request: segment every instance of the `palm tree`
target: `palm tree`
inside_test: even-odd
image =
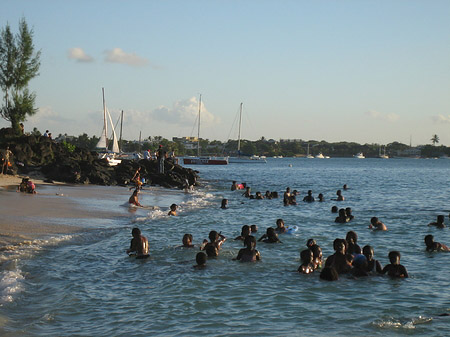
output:
[[[431,143],[432,141],[433,145],[436,145],[436,143],[439,143],[439,138],[437,134],[434,134],[431,139]]]

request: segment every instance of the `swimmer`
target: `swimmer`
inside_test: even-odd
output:
[[[149,247],[148,246],[148,242],[147,238],[141,235],[141,232],[139,228],[133,228],[132,230],[132,234],[133,238],[130,243],[130,247],[126,252],[131,255],[129,256],[136,255],[137,260],[138,259],[142,259],[150,257],[149,256],[148,251]]]
[[[311,250],[307,249],[306,249],[302,251],[301,250],[300,256],[302,263],[298,268],[298,272],[304,274],[308,274],[314,272],[315,268],[314,269],[313,258],[313,254]]]
[[[265,193],[265,196],[263,196],[267,199],[272,199],[272,193],[271,192],[267,190]]]
[[[168,213],[169,216],[177,216],[177,211],[176,213],[177,207],[177,205],[176,204],[172,204],[170,207],[170,211]]]
[[[129,200],[129,204],[131,204],[136,206],[143,207],[140,203],[139,204],[138,197],[139,190],[140,189],[136,188],[133,193],[130,197]]]
[[[341,208],[340,210],[339,208],[339,216],[335,218],[335,223],[347,223],[349,220],[346,215],[345,209]]]
[[[252,197],[251,196],[251,189],[250,187],[246,187],[246,191],[243,193],[243,197],[244,196],[248,198]]]
[[[321,192],[318,196],[318,201],[320,202],[324,202],[325,201],[324,197],[322,193]]]
[[[337,198],[336,199],[332,199],[332,200],[339,201],[344,201],[345,199],[343,195],[342,194],[341,190],[337,190],[336,194],[337,196]]]
[[[338,274],[347,273],[351,270],[352,267],[350,258],[346,254],[346,249],[345,240],[340,239],[336,239],[334,243],[335,253],[328,257],[325,264],[325,267],[331,267],[335,268]]]
[[[247,236],[244,241],[244,246],[245,244],[246,248],[240,249],[238,254],[236,258],[232,260],[237,260],[243,262],[252,262],[259,261],[261,258],[260,253],[259,251],[255,249],[256,245],[256,241],[254,237],[252,236]]]
[[[274,198],[278,198],[278,192],[276,191],[272,191],[271,193],[271,197]]]
[[[311,249],[312,246],[316,245],[316,241],[312,238],[311,238],[307,240],[306,245],[308,249]]]
[[[379,261],[374,259],[374,249],[369,245],[367,245],[363,247],[363,255],[366,257],[367,261],[367,272],[372,272],[376,271],[377,273],[381,273],[382,269],[381,265]]]
[[[317,269],[321,267],[323,262],[323,259],[322,250],[320,246],[316,244],[315,244],[309,248],[313,254],[313,260],[312,262],[314,266],[314,269]]]
[[[361,253],[361,249],[359,245],[357,244],[357,240],[358,238],[356,232],[352,231],[349,231],[346,236],[346,240],[348,245],[347,248],[347,254],[353,254],[351,255],[359,254]]]
[[[338,213],[338,207],[336,206],[332,206],[331,211],[333,213]]]
[[[312,190],[308,190],[307,194],[308,195],[304,197],[303,200],[305,202],[314,202],[315,200],[313,196],[312,195]]]
[[[348,190],[348,188],[347,184],[344,184],[343,186],[343,190]]]
[[[428,226],[436,226],[438,228],[443,228],[445,227],[444,220],[444,216],[442,215],[438,215],[437,217],[437,221],[435,222],[429,223]]]
[[[256,192],[255,199],[260,200],[264,199],[264,196],[260,193],[262,192],[257,191],[259,192]]]
[[[17,192],[26,192],[27,190],[27,184],[29,179],[27,178],[22,178],[22,180],[18,187]]]
[[[281,241],[279,239],[277,234],[276,233],[274,228],[270,227],[268,229],[267,227],[266,233],[258,239],[258,241],[262,241],[266,243],[281,243]]]
[[[350,207],[346,207],[348,208],[345,208],[345,212],[348,219],[350,219],[347,221],[350,221],[354,219],[354,216],[352,214],[352,209]]]
[[[224,209],[228,209],[228,199],[222,199],[221,203],[221,207],[219,208]]]
[[[355,257],[353,264],[352,275],[355,277],[360,277],[369,276],[368,271],[367,273],[368,265],[367,260],[365,256],[361,254],[360,254]]]
[[[238,189],[238,186],[236,181],[233,181],[231,187],[231,191],[234,191]]]
[[[450,251],[450,248],[445,245],[438,242],[435,242],[434,239],[433,235],[426,235],[424,239],[426,246],[426,251],[430,252],[437,251],[437,252],[442,251],[446,251],[446,252]]]
[[[205,239],[202,244],[200,248],[200,250],[205,250],[207,254],[209,257],[213,256],[217,256],[222,245],[226,240],[226,239],[227,238],[220,233],[222,232],[218,233],[214,230],[209,233],[209,236],[210,242],[209,242]]]
[[[289,204],[289,200],[291,196],[290,189],[290,187],[287,187],[285,193],[284,191],[283,200],[285,205],[288,204]]]
[[[339,275],[334,267],[326,267],[324,268],[323,268],[320,274],[320,279],[321,279],[329,281],[335,281],[339,279]]]
[[[297,205],[296,196],[292,194],[289,198],[289,205]]]
[[[383,274],[387,273],[390,277],[404,278],[408,278],[408,274],[406,268],[402,265],[400,263],[400,259],[401,257],[400,252],[396,251],[391,251],[388,255],[390,262],[391,263],[387,265],[383,268],[382,273]]]
[[[241,231],[241,235],[235,238],[234,240],[238,240],[245,241],[245,238],[249,236],[250,234],[250,227],[247,225],[243,225]]]
[[[258,230],[257,225],[254,224],[250,226],[250,229],[251,233],[256,233]]]
[[[196,269],[204,269],[206,266],[206,262],[207,258],[205,253],[203,252],[198,252],[196,255],[196,261],[197,265],[194,265],[193,268]]]
[[[376,217],[372,217],[370,221],[369,229],[379,230],[382,231],[386,231],[387,229],[387,228],[384,223],[383,223]]]
[[[182,239],[182,243],[183,243],[182,247],[187,248],[192,248],[195,246],[192,244],[193,238],[192,234],[184,234],[183,238]]]
[[[277,219],[276,223],[277,227],[275,229],[276,233],[281,234],[285,233],[286,231],[286,229],[283,219]]]

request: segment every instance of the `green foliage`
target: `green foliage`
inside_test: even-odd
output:
[[[65,141],[64,142],[63,140],[62,145],[68,152],[73,153],[75,151],[76,147],[76,146]]]
[[[33,30],[29,29],[25,19],[21,19],[19,23],[19,33],[14,36],[8,23],[0,33],[0,84],[3,94],[3,104],[0,109],[0,114],[5,120],[10,121],[13,129],[20,134],[20,122],[26,121],[26,116],[35,114],[37,110],[34,105],[36,95],[28,90],[27,86],[30,80],[38,75],[38,71],[40,66],[40,51],[35,52],[33,42]]]

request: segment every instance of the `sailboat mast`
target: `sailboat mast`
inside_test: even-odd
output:
[[[108,148],[107,129],[107,124],[106,109],[105,96],[104,92],[104,88],[102,86],[103,107],[104,113],[104,127],[105,145],[105,149],[107,152]]]
[[[198,129],[197,146],[197,156],[200,157],[200,126],[201,108],[202,96],[200,93],[199,98],[199,104],[198,121]]]
[[[122,152],[122,134],[123,118],[123,111],[122,109],[121,116],[121,120],[120,131],[119,144],[120,152]]]
[[[240,106],[240,117],[239,122],[238,139],[238,156],[240,156],[240,146],[241,134],[241,130],[242,114],[242,110],[243,104],[241,101]]]

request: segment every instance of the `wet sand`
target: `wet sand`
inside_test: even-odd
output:
[[[17,245],[25,242],[48,237],[54,235],[68,234],[86,230],[86,226],[79,226],[63,224],[72,222],[63,219],[83,219],[94,218],[107,215],[97,211],[90,211],[85,209],[72,198],[66,198],[67,190],[71,186],[60,183],[51,184],[39,179],[29,178],[36,184],[37,194],[29,194],[16,192],[17,187],[22,180],[22,176],[18,176],[0,175],[0,250],[5,250],[11,245]],[[101,196],[90,195],[90,190],[84,186],[78,186],[71,190],[71,194],[79,198],[87,197],[92,198],[98,198]],[[108,212],[107,216],[115,215]],[[85,193],[82,191],[86,189]]]

